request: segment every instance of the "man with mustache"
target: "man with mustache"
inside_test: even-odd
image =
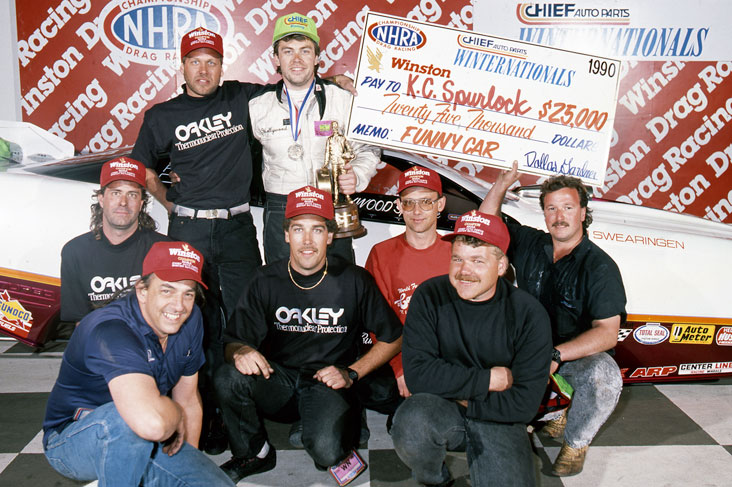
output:
[[[550,178],[542,184],[540,198],[548,233],[506,219],[512,239],[508,254],[515,268],[518,286],[539,299],[551,318],[554,345],[550,373],[559,372],[575,390],[569,411],[543,428],[551,437],[564,437],[562,448],[553,466],[552,473],[557,476],[572,476],[582,471],[589,444],[616,407],[622,387],[622,378],[617,364],[609,354],[616,344],[620,325],[625,321],[626,296],[618,267],[609,255],[588,239],[587,228],[592,222],[591,210],[588,206],[588,191],[579,179],[562,175]],[[498,216],[507,189],[518,180],[517,162],[512,169],[501,173],[481,205],[481,210]]]
[[[257,270],[247,290],[240,299],[225,337],[227,363],[217,371],[215,384],[228,432],[233,457],[221,467],[233,481],[275,468],[276,455],[263,424],[263,417],[291,423],[299,418],[302,423],[302,443],[318,469],[329,470],[342,486],[366,468],[355,450],[360,432],[360,409],[354,384],[384,364],[400,351],[402,327],[367,271],[336,256],[327,256],[326,250],[336,228],[331,194],[312,187],[303,187],[288,194],[283,235],[289,246],[289,259],[279,260]],[[379,341],[366,353],[359,357],[361,336],[366,331],[373,332]]]
[[[509,243],[508,230],[500,218],[473,210],[461,216],[456,223],[454,232],[442,238],[452,241],[449,274],[423,281],[412,296],[404,328],[403,358],[404,376],[412,395],[406,398],[395,414],[391,432],[397,454],[411,469],[417,481],[426,485],[451,486],[452,480],[444,461],[447,450],[466,451],[472,485],[531,486],[535,484],[533,457],[526,426],[536,413],[546,387],[550,359],[551,333],[548,316],[536,299],[502,279],[509,265],[505,253]]]
[[[65,244],[61,252],[61,320],[65,322],[78,323],[86,314],[110,300],[115,293],[132,284],[140,277],[144,258],[153,243],[170,239],[156,232],[156,223],[146,211],[149,198],[146,188],[146,174],[144,164],[127,157],[120,157],[104,163],[100,177],[100,189],[93,191],[97,202],[91,206],[91,231],[76,237]]]

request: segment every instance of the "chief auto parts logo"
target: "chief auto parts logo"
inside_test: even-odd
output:
[[[396,20],[384,20],[376,23],[368,27],[368,36],[375,42],[385,47],[400,51],[414,51],[423,47],[426,43],[426,34],[415,26],[407,22]]]
[[[4,328],[11,332],[15,335],[26,339],[33,324],[32,314],[25,309],[19,301],[11,298],[7,290],[3,290],[0,294],[0,327]]]
[[[108,3],[100,14],[101,38],[106,47],[131,62],[140,64],[155,65],[166,62],[179,61],[180,40],[184,34],[198,27],[204,27],[226,38],[228,33],[233,33],[233,19],[224,6],[225,2],[218,0],[203,0],[199,1],[183,0],[116,0]]]
[[[545,25],[554,24],[594,24],[627,25],[630,21],[630,8],[588,8],[572,3],[535,3],[517,3],[516,13],[518,20],[525,24]]]

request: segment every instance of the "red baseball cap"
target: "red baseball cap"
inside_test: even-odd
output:
[[[207,289],[208,288],[202,279],[202,268],[204,261],[202,254],[186,242],[179,242],[161,241],[153,244],[147,254],[143,262],[143,276],[155,273],[161,280],[172,282],[184,280],[194,280]]]
[[[319,216],[331,221],[334,217],[334,208],[331,193],[326,192],[310,186],[307,186],[302,188],[295,190],[288,194],[286,206],[285,217],[290,218],[305,214],[310,214]]]
[[[193,50],[201,48],[209,48],[224,56],[223,41],[222,37],[218,34],[199,26],[198,28],[186,33],[181,40],[181,60]]]
[[[123,180],[134,182],[140,184],[144,189],[146,186],[146,169],[144,165],[138,161],[127,157],[118,157],[105,163],[102,168],[100,178],[100,184],[103,188],[114,181]]]
[[[506,253],[508,247],[510,242],[510,236],[507,228],[502,219],[494,215],[483,213],[476,210],[473,210],[460,216],[455,225],[454,232],[443,236],[442,239],[450,241],[459,235],[471,236],[490,244],[496,246]]]
[[[433,171],[419,166],[415,166],[401,173],[398,180],[397,192],[400,193],[404,190],[410,187],[422,187],[436,191],[441,197],[442,193],[442,188],[440,176]]]

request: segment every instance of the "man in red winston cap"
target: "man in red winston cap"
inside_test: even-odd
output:
[[[128,157],[120,157],[103,164],[100,178],[100,188],[93,193],[97,201],[91,207],[91,231],[76,237],[65,244],[61,253],[61,321],[77,323],[88,313],[110,300],[115,293],[135,282],[141,275],[143,260],[153,243],[170,239],[156,232],[156,224],[146,210],[149,198],[146,188],[146,171],[144,165]]]
[[[203,260],[202,254],[185,242],[158,242],[153,244],[142,265],[142,277],[133,285],[135,291],[85,316],[72,336],[64,353],[58,377],[49,397],[43,426],[45,454],[51,466],[64,476],[81,481],[99,480],[99,486],[176,485],[204,486],[233,485],[214,463],[197,449],[201,427],[202,406],[197,387],[198,371],[204,361],[202,349],[203,328],[201,314],[194,301],[203,283],[201,275]]]
[[[391,432],[397,454],[412,470],[417,481],[429,485],[448,485],[453,481],[444,461],[447,450],[466,451],[473,485],[535,485],[535,476],[531,448],[525,426],[535,415],[546,387],[551,346],[551,333],[548,315],[538,301],[501,278],[509,267],[505,254],[510,240],[508,230],[500,218],[473,210],[457,219],[454,232],[442,237],[453,242],[448,275],[431,278],[420,285],[412,297],[404,329],[403,363],[406,382],[412,395],[405,400],[395,414]]]
[[[263,416],[285,422],[302,421],[302,443],[318,469],[329,470],[342,485],[356,477],[366,466],[355,451],[360,433],[360,411],[354,383],[384,364],[399,351],[401,344],[401,326],[367,271],[336,256],[327,256],[326,251],[336,229],[332,195],[312,187],[303,187],[288,194],[284,225],[285,240],[289,243],[289,259],[280,260],[257,270],[247,291],[242,295],[225,336],[227,363],[216,372],[215,387],[227,429],[233,457],[221,467],[236,482],[247,476],[275,468],[276,456],[262,422]],[[380,341],[368,352],[359,358],[359,342],[364,331],[371,331]]]
[[[442,186],[439,174],[429,169],[417,165],[399,174],[397,190],[399,195],[396,204],[402,215],[406,228],[404,233],[374,245],[368,257],[365,267],[374,277],[381,291],[399,318],[404,323],[412,296],[418,285],[427,279],[447,273],[451,246],[449,242],[441,239],[437,231],[437,221],[440,212],[444,210],[446,200],[442,193]],[[392,359],[390,363],[394,372],[400,396],[408,397],[410,393],[404,379],[401,353]]]

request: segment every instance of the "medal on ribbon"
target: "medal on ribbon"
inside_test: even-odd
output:
[[[293,104],[286,86],[285,87],[285,93],[287,97],[291,123],[290,124],[291,131],[294,143],[288,147],[287,153],[289,158],[295,161],[302,160],[304,153],[304,149],[302,145],[297,142],[300,132],[300,116],[309,96],[312,91],[315,84],[315,80],[313,80],[299,108],[295,105],[295,113],[293,117]]]

